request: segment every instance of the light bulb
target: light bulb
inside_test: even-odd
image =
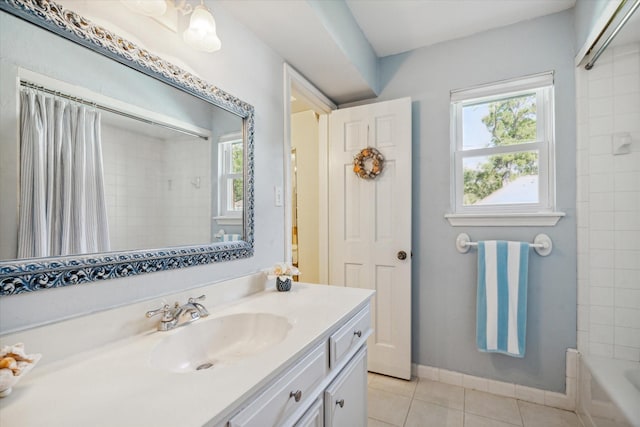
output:
[[[189,28],[200,33],[216,32],[216,27],[214,19],[211,13],[202,5],[197,5],[191,15]]]
[[[204,5],[199,5],[195,7],[190,19],[189,27],[183,34],[184,41],[195,49],[207,52],[213,52],[221,48],[221,43],[216,33],[216,25],[213,16]]]

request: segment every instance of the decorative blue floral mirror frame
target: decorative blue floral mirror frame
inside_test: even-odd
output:
[[[181,90],[244,118],[243,131],[246,143],[244,153],[245,170],[244,175],[244,240],[203,245],[73,256],[4,261],[0,262],[0,296],[5,296],[96,281],[233,260],[253,256],[254,246],[254,107],[125,39],[48,0],[0,0],[0,10],[25,20]]]

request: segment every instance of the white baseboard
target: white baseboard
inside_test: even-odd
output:
[[[513,398],[529,402],[566,410],[574,411],[576,407],[577,379],[577,349],[568,349],[566,353],[566,374],[565,393],[559,393],[525,386],[513,383],[509,383],[486,378],[473,376],[462,373],[429,366],[412,364],[412,374],[417,377],[486,392],[501,396]]]

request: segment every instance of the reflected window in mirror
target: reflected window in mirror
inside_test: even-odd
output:
[[[236,134],[222,136],[218,145],[219,149],[219,185],[218,189],[219,201],[219,217],[235,218],[240,219],[243,211],[243,143],[240,135]]]

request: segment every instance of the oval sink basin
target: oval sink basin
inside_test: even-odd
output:
[[[216,368],[248,357],[256,355],[282,341],[287,335],[292,326],[285,317],[264,313],[240,313],[212,319],[204,319],[184,326],[173,332],[156,345],[150,356],[150,364],[155,367],[173,372],[183,373]]]

